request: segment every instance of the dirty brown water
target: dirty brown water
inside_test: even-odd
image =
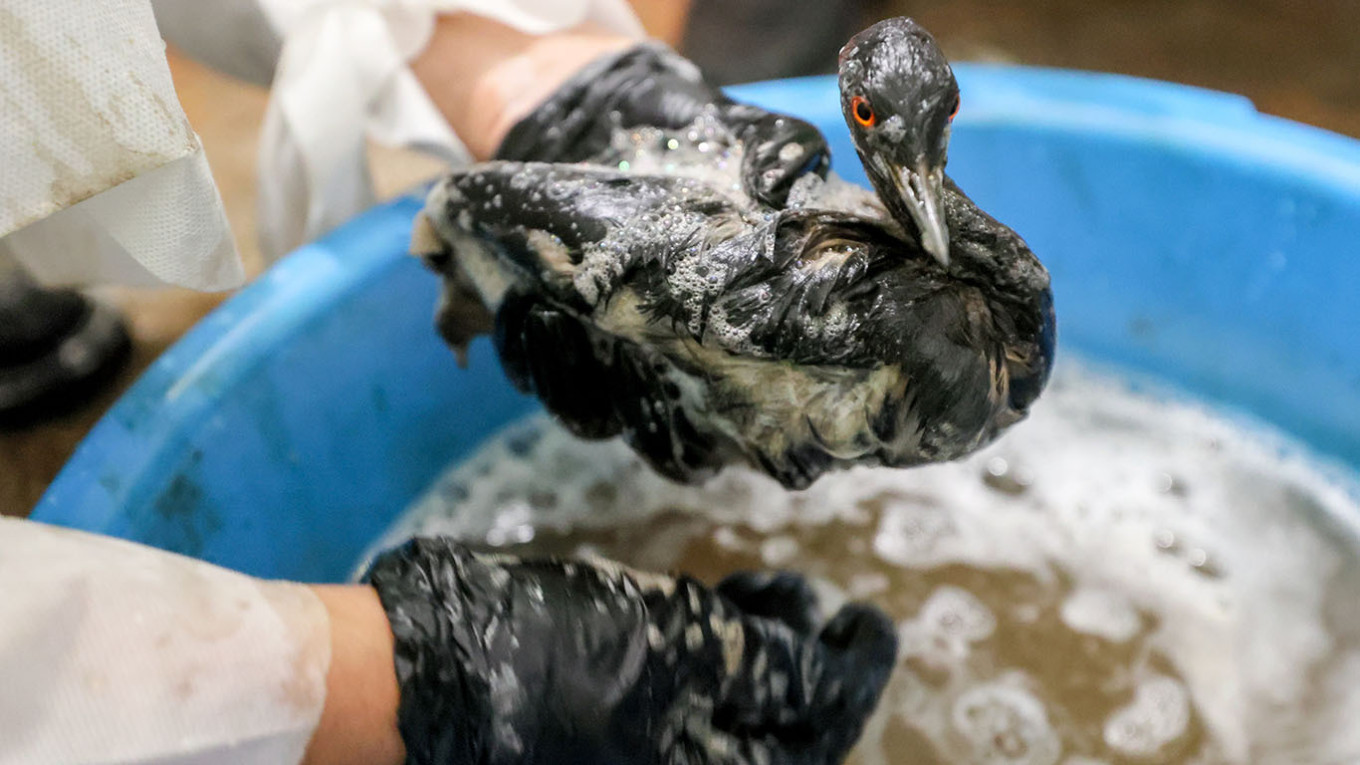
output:
[[[1353,763],[1360,756],[1360,544],[1356,482],[1268,429],[1068,360],[1030,418],[989,449],[963,462],[908,470],[858,469],[828,476],[804,492],[790,492],[748,469],[729,469],[703,487],[679,487],[658,478],[619,442],[581,443],[540,415],[510,426],[445,475],[374,547],[381,548],[416,534],[446,534],[518,555],[602,555],[645,569],[686,571],[712,584],[737,570],[786,568],[811,575],[832,609],[845,597],[872,601],[900,625],[900,663],[851,763],[980,763],[1003,765],[1090,765],[1094,763]]]

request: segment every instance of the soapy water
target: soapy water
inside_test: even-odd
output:
[[[680,487],[656,476],[618,441],[583,443],[540,415],[512,425],[444,477],[374,546],[378,550],[414,535],[447,534],[515,554],[602,556],[650,570],[683,570],[713,584],[734,570],[780,568],[810,575],[831,610],[846,598],[872,601],[900,625],[899,665],[852,758],[852,763],[984,763],[988,765],[1090,765],[1094,763],[1360,763],[1360,515],[1356,484],[1271,431],[1070,361],[1062,365],[1031,417],[994,445],[965,461],[906,470],[864,468],[828,475],[803,492],[789,492],[751,469],[730,468],[702,487]]]

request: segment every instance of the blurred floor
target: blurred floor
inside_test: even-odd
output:
[[[1030,0],[1026,3],[977,0],[887,0],[879,4],[879,15],[910,14],[934,31],[948,54],[956,60],[979,59],[1118,72],[1177,81],[1248,95],[1261,110],[1360,137],[1360,1],[1314,0],[1298,4],[1284,0]],[[127,310],[136,343],[133,361],[110,390],[84,409],[47,425],[0,437],[0,514],[26,514],[91,425],[154,358],[222,298],[177,290],[110,290],[105,293]],[[257,131],[267,98],[263,91],[222,77],[172,52],[171,63],[183,107],[203,140],[247,264],[256,273],[261,266],[254,233],[254,159]],[[399,152],[376,152],[373,165],[383,191],[390,195],[434,170],[432,164]]]

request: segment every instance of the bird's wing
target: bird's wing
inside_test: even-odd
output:
[[[915,243],[903,239],[881,223],[841,212],[809,210],[782,212],[775,226],[768,258],[732,284],[718,306],[722,318],[749,331],[747,339],[751,352],[805,364],[869,366],[886,361],[873,329],[863,323],[889,310],[897,326],[884,326],[882,332],[899,334],[922,321],[911,314],[938,297],[949,281],[931,257]]]
[[[623,326],[611,322],[615,304],[644,307],[627,315],[650,319],[661,308],[676,303],[661,276],[718,219],[735,214],[727,199],[697,182],[679,178],[638,176],[578,165],[491,163],[449,176],[431,196],[424,215],[436,236],[425,237],[428,261],[446,275],[446,301],[452,285],[471,281],[494,316],[493,336],[504,368],[519,389],[536,394],[548,408],[583,438],[622,435],[661,472],[679,480],[694,480],[724,463],[723,444],[690,421],[673,393],[672,362],[648,336],[683,330],[667,320],[655,327],[639,320]]]
[[[698,181],[687,178],[630,174],[590,165],[495,162],[452,174],[432,193],[425,214],[443,242],[474,240],[492,246],[499,267],[511,281],[543,292],[586,313],[605,303],[622,286],[636,284],[635,273],[643,266],[656,266],[655,273],[666,272],[675,257],[706,236],[721,236],[711,229],[740,215],[727,197]]]

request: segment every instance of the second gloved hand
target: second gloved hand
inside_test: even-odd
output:
[[[829,169],[829,150],[821,133],[806,121],[733,101],[708,82],[692,63],[658,43],[643,43],[618,55],[605,57],[585,67],[510,131],[494,158],[501,160],[548,162],[580,162],[593,160],[609,148],[615,129],[645,126],[667,129],[684,129],[705,113],[715,116],[743,144],[742,181],[746,194],[768,206],[782,209],[794,181],[809,172],[824,177]]]
[[[449,539],[418,539],[379,557],[368,574],[392,622],[401,694],[399,725],[410,763],[700,764],[709,763],[839,763],[858,737],[887,680],[896,655],[895,631],[888,619],[873,607],[850,604],[824,624],[819,617],[816,599],[805,580],[793,574],[733,576],[713,591],[692,579],[643,574],[604,562],[529,561],[477,554]]]

